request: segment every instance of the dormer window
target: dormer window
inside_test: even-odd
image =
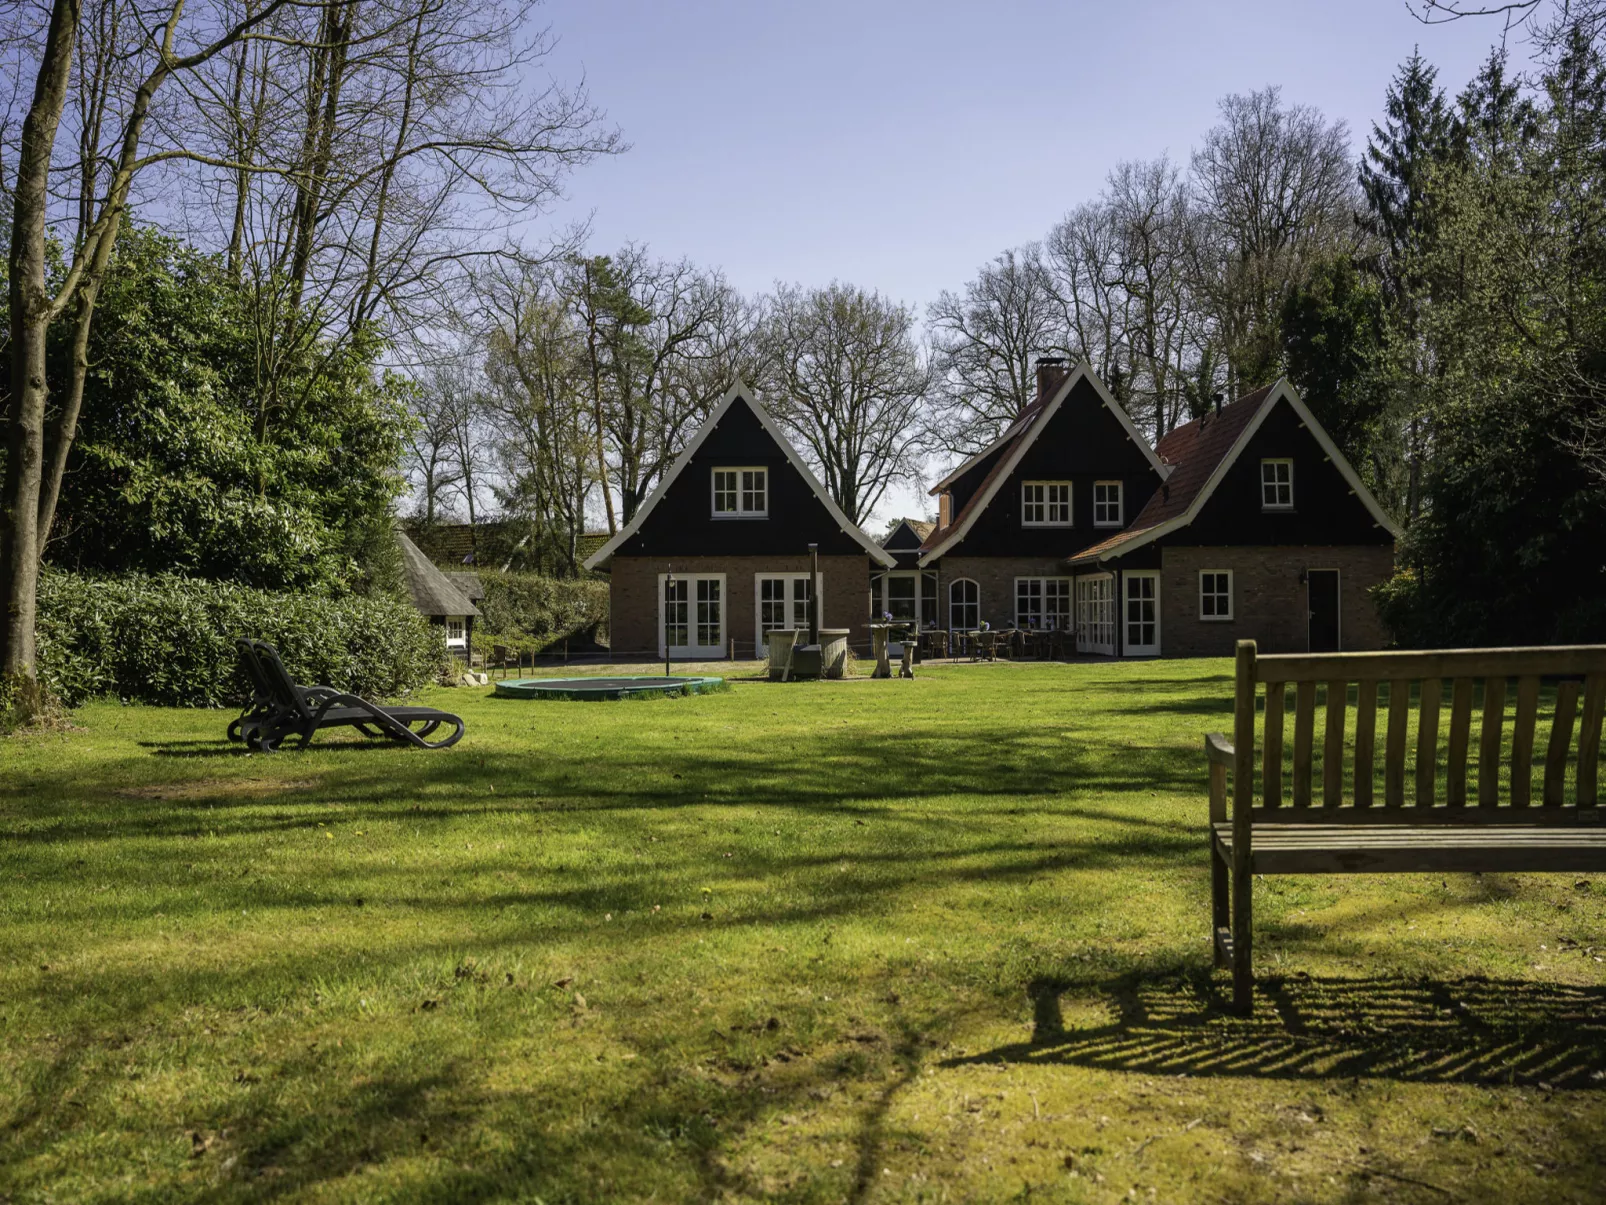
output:
[[[768,510],[767,469],[759,467],[714,468],[712,476],[712,513],[715,518],[765,518]]]
[[[1072,525],[1071,482],[1028,481],[1022,484],[1022,526],[1048,526],[1067,527]]]
[[[1267,510],[1291,510],[1294,506],[1293,483],[1293,461],[1289,459],[1262,459],[1261,464],[1262,509]]]
[[[1094,485],[1093,522],[1095,527],[1119,527],[1123,525],[1124,515],[1123,482],[1119,481],[1096,481]]]

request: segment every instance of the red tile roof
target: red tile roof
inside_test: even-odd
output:
[[[1212,475],[1276,386],[1267,386],[1223,407],[1220,411],[1179,426],[1162,438],[1156,449],[1161,460],[1176,467],[1128,528],[1086,548],[1067,559],[1075,562],[1096,558],[1137,539],[1161,524],[1185,514]]]

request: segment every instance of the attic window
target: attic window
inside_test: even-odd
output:
[[[1293,483],[1293,461],[1289,459],[1262,459],[1261,465],[1262,509],[1267,510],[1291,510],[1294,506]]]
[[[1095,527],[1120,527],[1123,523],[1123,483],[1119,481],[1095,481],[1094,486],[1094,514],[1093,519]]]
[[[767,518],[767,469],[759,467],[714,468],[712,476],[712,512],[714,517],[737,518]]]
[[[1029,481],[1022,484],[1022,526],[1070,526],[1072,522],[1071,482]]]

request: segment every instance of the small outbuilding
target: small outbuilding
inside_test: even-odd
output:
[[[473,622],[481,613],[463,589],[432,563],[404,532],[398,530],[395,535],[403,556],[403,576],[411,599],[417,610],[434,624],[443,626],[447,651],[468,661],[471,655]]]

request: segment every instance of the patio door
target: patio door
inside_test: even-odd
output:
[[[1077,577],[1075,584],[1076,643],[1078,652],[1115,656],[1115,610],[1113,576],[1109,574]]]
[[[758,575],[755,580],[756,605],[755,630],[757,634],[755,656],[764,657],[767,651],[766,636],[768,632],[780,629],[804,629],[808,627],[808,575],[804,573]],[[823,574],[817,579],[816,594],[823,604]],[[822,604],[820,621],[823,625],[824,616]]]
[[[1160,648],[1159,577],[1158,572],[1127,572],[1124,576],[1125,608],[1124,654],[1138,656],[1158,656]]]
[[[725,575],[666,575],[659,576],[659,655],[685,659],[720,659],[726,657],[725,636]]]

